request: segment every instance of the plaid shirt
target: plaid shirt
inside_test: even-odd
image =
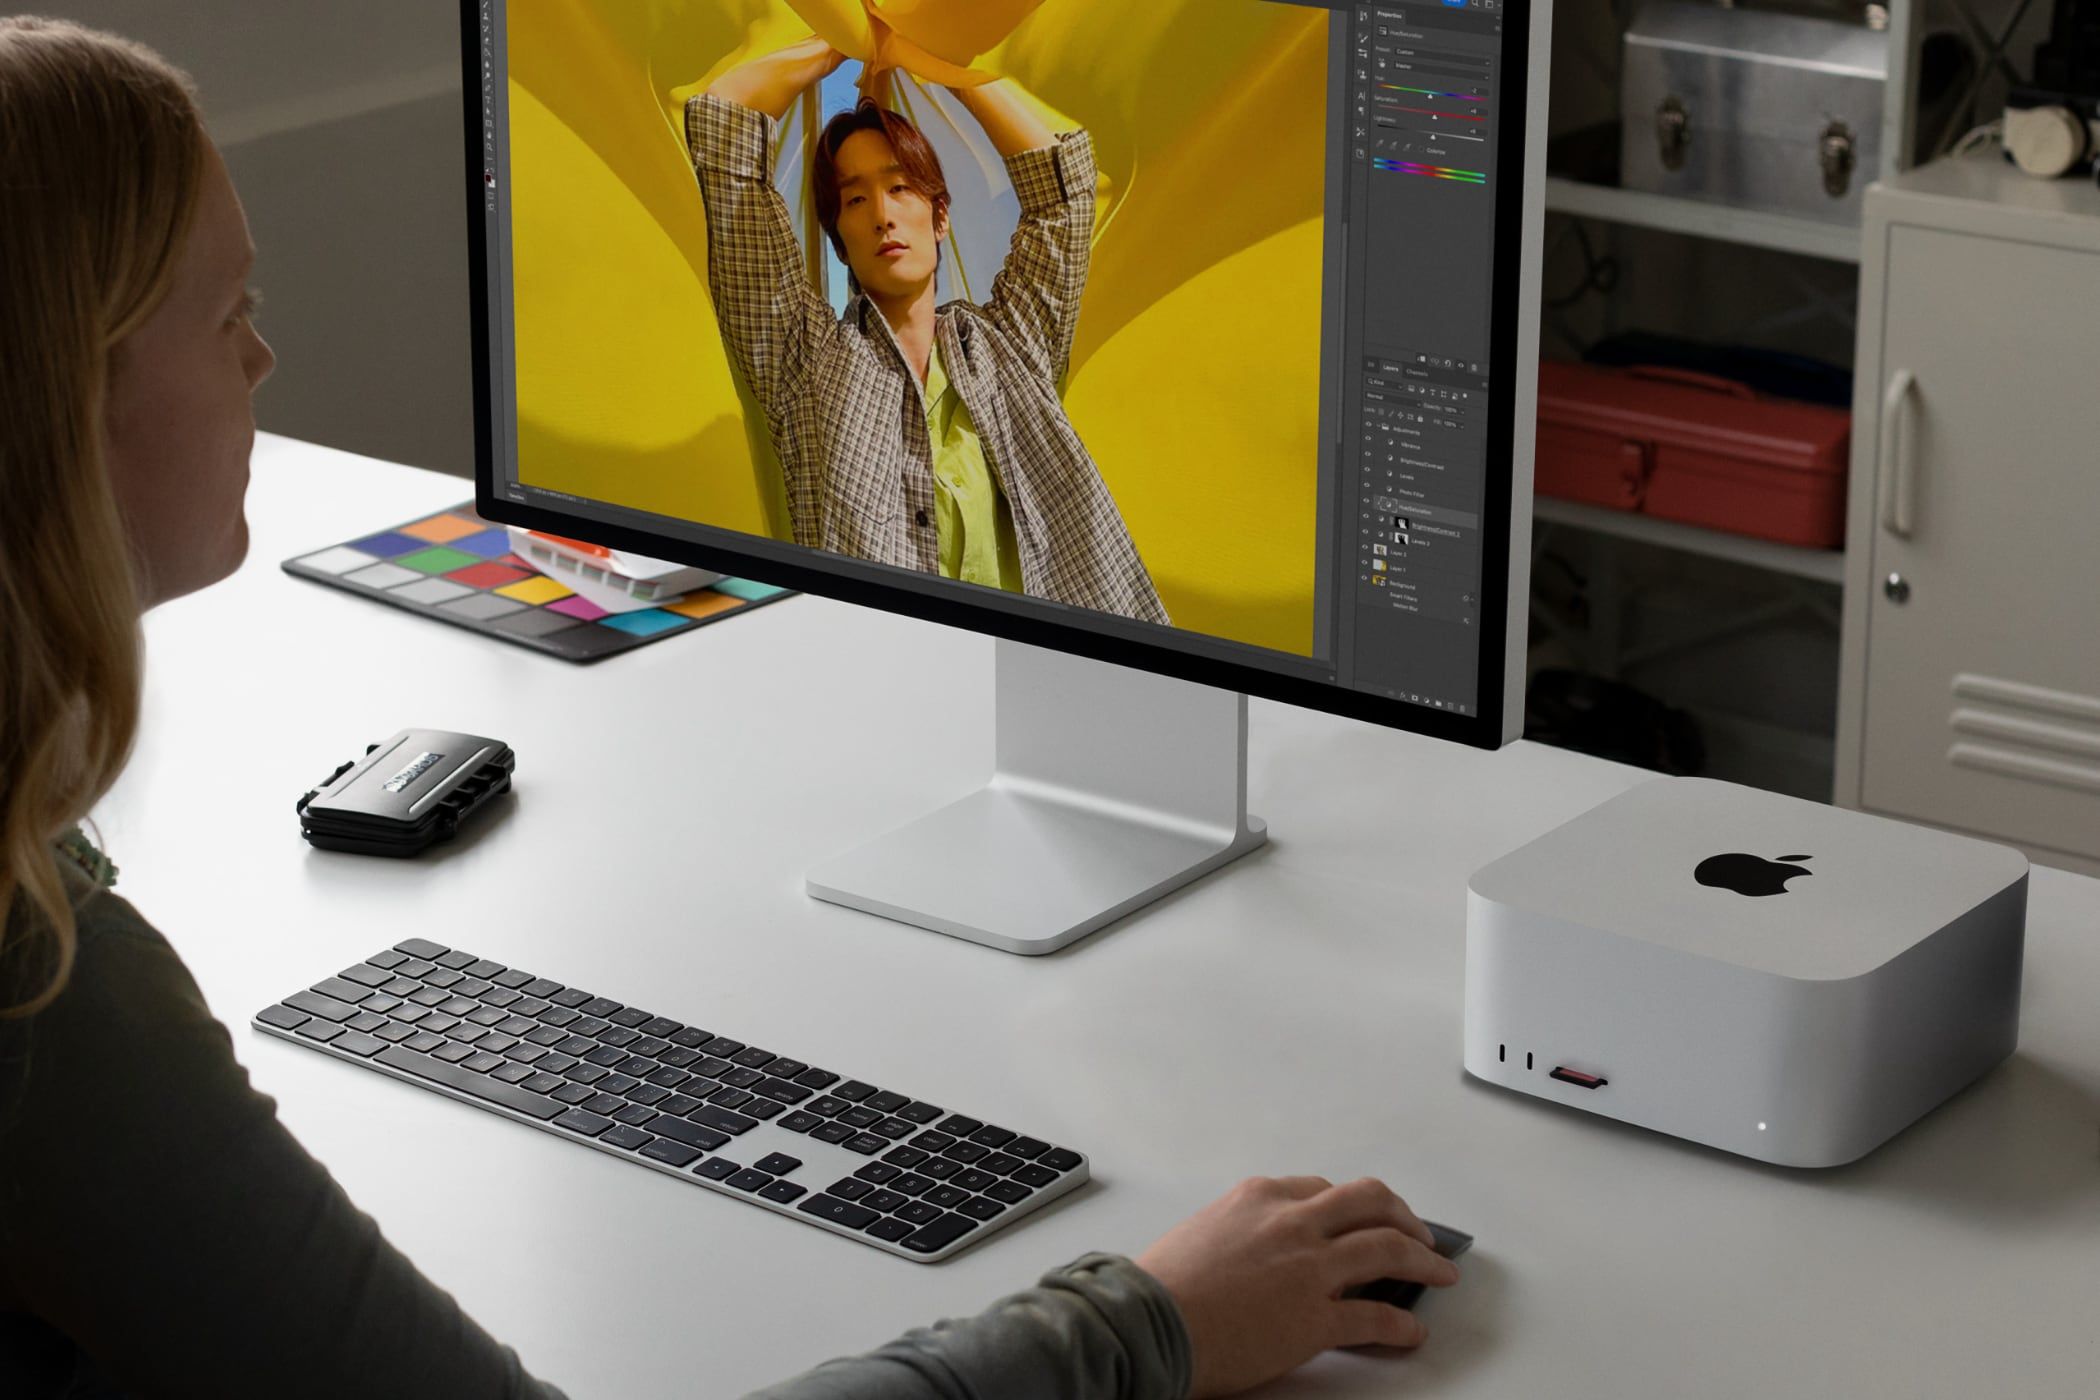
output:
[[[761,407],[783,466],[795,543],[928,573],[939,573],[934,479],[922,389],[886,320],[863,293],[838,317],[811,284],[785,202],[773,184],[774,119],[753,109],[704,93],[686,104],[686,135],[706,209],[710,290],[728,355]],[[1025,593],[1158,624],[1170,621],[1103,479],[1062,409],[1058,387],[1067,367],[1091,256],[1096,171],[1090,138],[1080,131],[1005,162],[1023,211],[1008,256],[985,306],[955,301],[937,309],[935,332],[943,363],[978,429],[987,457],[1013,510]]]

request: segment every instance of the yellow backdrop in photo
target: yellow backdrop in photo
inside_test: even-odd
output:
[[[851,54],[873,53],[936,82],[1010,78],[1057,126],[1091,131],[1104,175],[1092,274],[1065,391],[1066,408],[1115,497],[1177,626],[1304,655],[1312,650],[1326,15],[1253,0],[895,0],[519,0],[509,11],[521,473],[534,485],[742,531],[788,537],[778,463],[722,352],[707,292],[704,214],[683,146],[681,99],[735,64],[816,32]]]

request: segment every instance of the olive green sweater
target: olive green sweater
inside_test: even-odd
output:
[[[78,959],[63,993],[35,1017],[0,1020],[0,1397],[171,1397],[429,1400],[566,1400],[564,1392],[526,1373],[515,1350],[496,1341],[407,1259],[277,1119],[274,1099],[253,1089],[228,1034],[170,944],[128,904],[60,857],[80,903]],[[868,1355],[837,1360],[759,1393],[767,1400],[1183,1400],[1189,1384],[1188,1342],[1178,1309],[1157,1281],[1120,1256],[1090,1254],[970,1319],[916,1330]],[[0,951],[0,1006],[20,1003],[48,972],[13,938]]]

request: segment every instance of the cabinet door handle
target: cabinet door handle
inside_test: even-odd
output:
[[[1882,407],[1880,430],[1880,474],[1886,485],[1886,502],[1883,519],[1884,529],[1897,537],[1907,539],[1912,536],[1915,522],[1915,478],[1908,421],[1908,408],[1916,383],[1915,375],[1907,369],[1896,371],[1887,387]]]

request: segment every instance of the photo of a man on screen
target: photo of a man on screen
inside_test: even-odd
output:
[[[835,48],[815,38],[732,68],[685,105],[686,138],[706,210],[708,285],[727,355],[761,409],[784,472],[795,543],[1150,622],[1170,621],[1115,502],[1059,400],[1091,261],[1097,174],[1091,139],[1083,130],[1056,136],[1003,82],[948,89],[979,124],[1003,161],[1020,205],[1020,221],[987,301],[939,303],[936,288],[951,202],[937,153],[911,120],[867,98],[826,125],[811,156],[810,197],[823,233],[850,273],[849,299],[841,316],[818,291],[773,174],[776,127],[799,98],[847,61]]]

